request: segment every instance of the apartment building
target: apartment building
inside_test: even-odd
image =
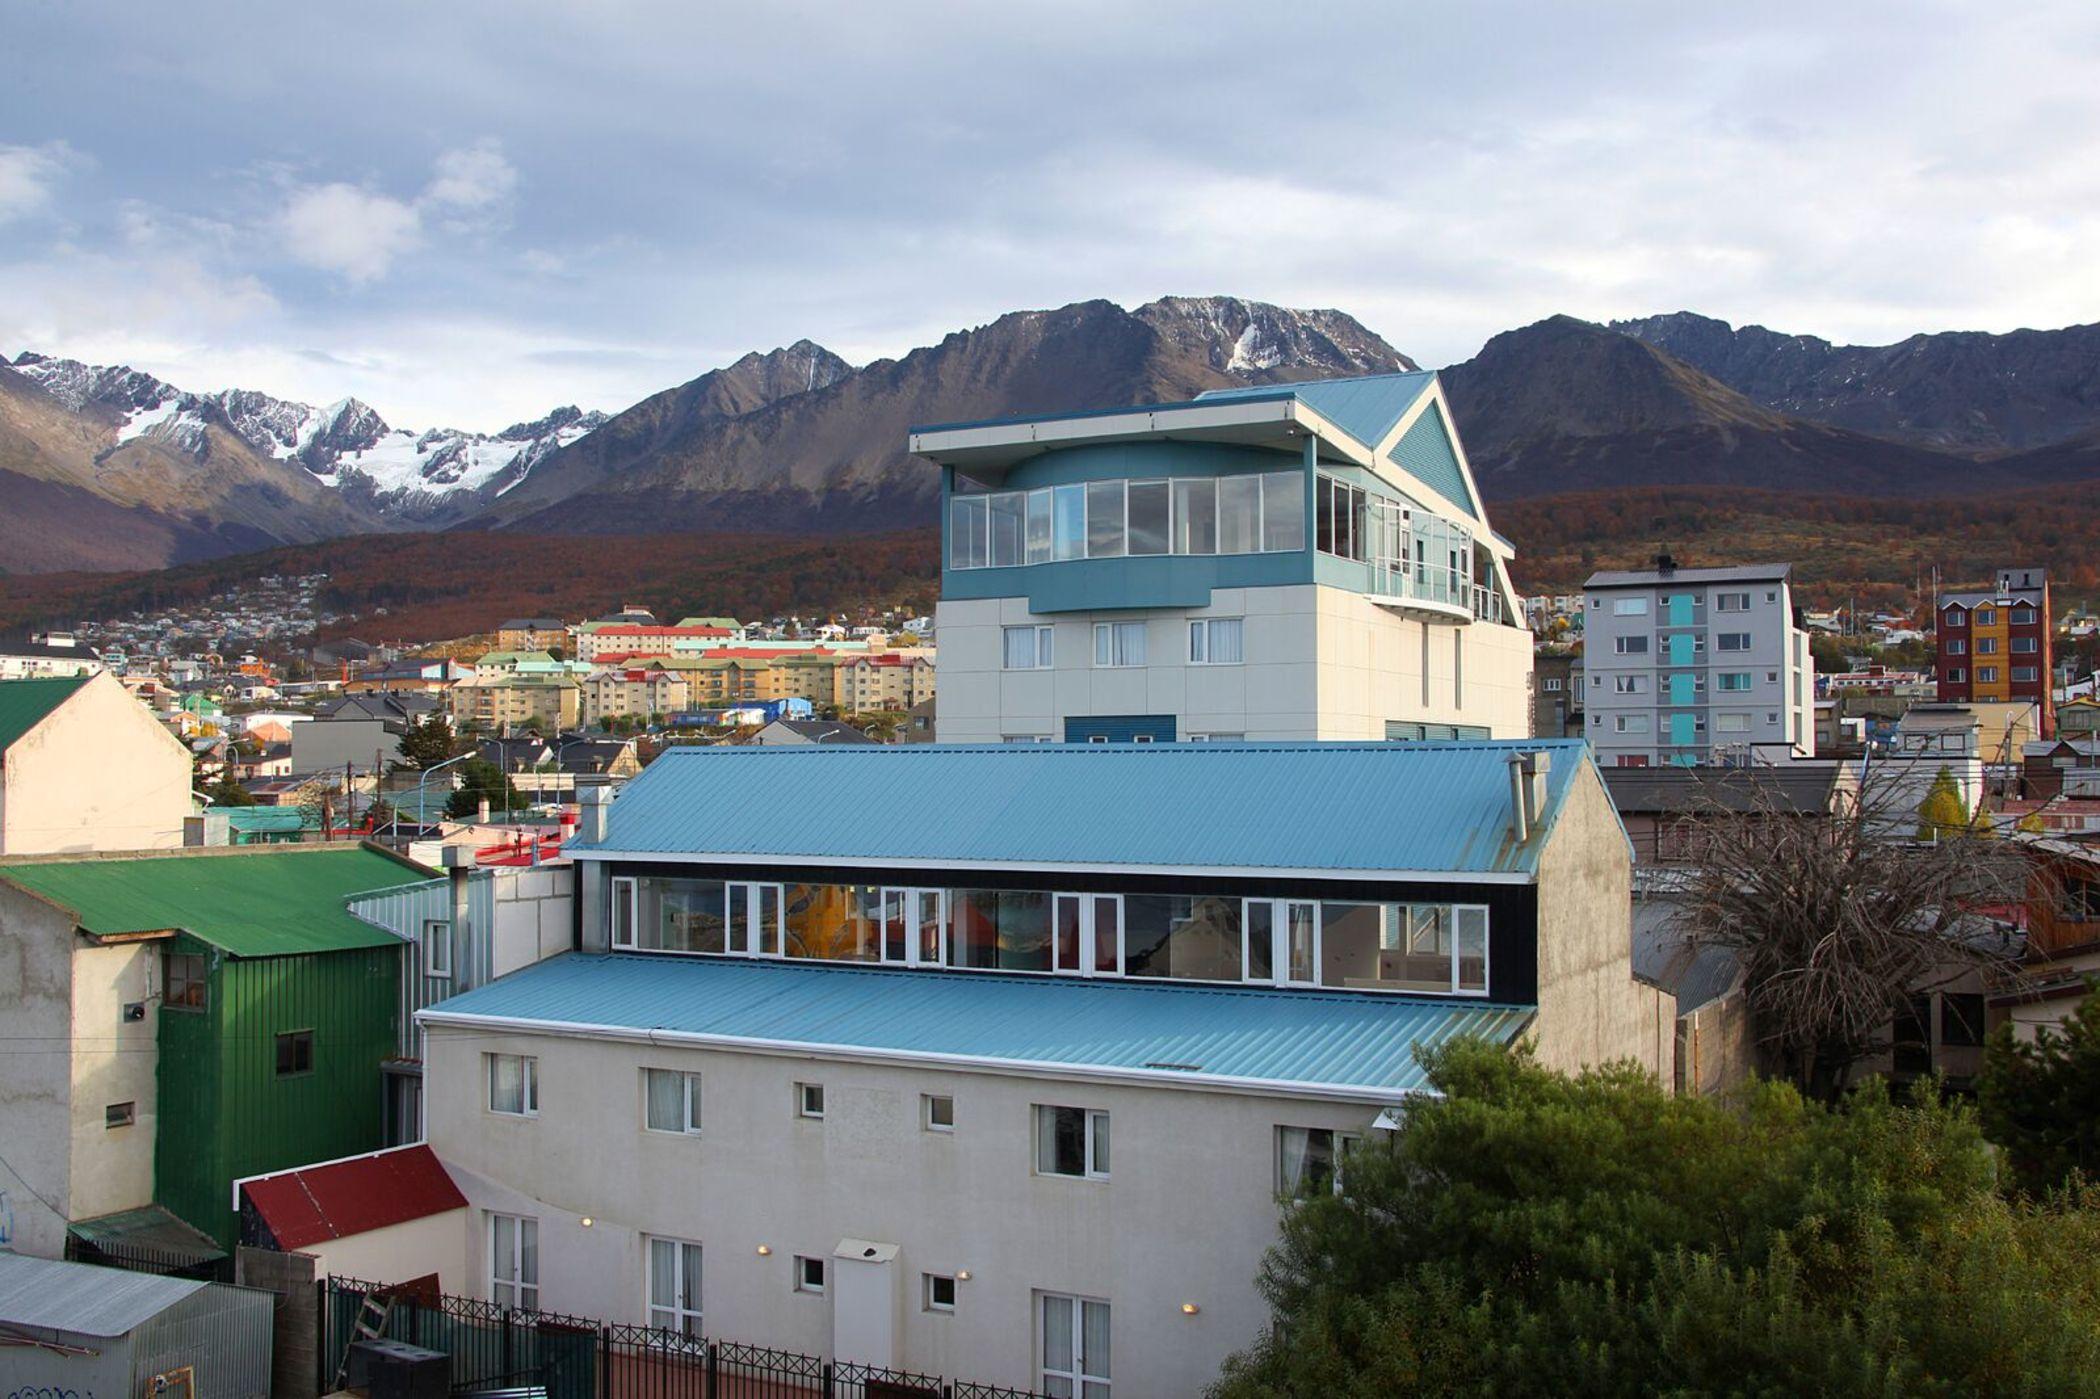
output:
[[[935,696],[935,662],[926,655],[885,654],[850,658],[837,667],[838,706],[848,712],[904,711]]]
[[[1587,582],[1583,675],[1587,738],[1605,766],[1695,765],[1815,756],[1814,671],[1807,633],[1794,622],[1788,564],[1683,569],[1663,555],[1654,569],[1595,573]]]
[[[585,793],[585,839],[574,843],[582,948],[423,1011],[429,1142],[471,1208],[475,1289],[489,1300],[605,1316],[924,1373],[968,1374],[1034,1393],[1196,1394],[1269,1318],[1254,1279],[1276,1231],[1278,1193],[1327,1188],[1350,1145],[1393,1125],[1393,1108],[1424,1084],[1413,1050],[1462,1033],[1533,1044],[1555,1066],[1629,1057],[1657,1072],[1669,1062],[1670,1019],[1658,993],[1630,972],[1630,857],[1594,763],[1579,741],[1528,743],[689,748],[667,751],[609,806]]]
[[[608,668],[594,672],[582,682],[579,699],[579,720],[584,727],[594,727],[604,719],[634,716],[646,720],[655,715],[662,715],[685,710],[691,706],[692,688],[685,674],[659,667],[629,668]]]
[[[941,736],[947,742],[1388,739],[1519,737],[1529,732],[1532,647],[1506,573],[1513,549],[1490,528],[1435,374],[1407,373],[1207,393],[1187,402],[914,429],[909,448],[942,469],[944,561],[937,625],[944,669],[936,705]]]
[[[470,723],[495,732],[508,727],[534,725],[548,730],[573,728],[578,721],[581,688],[574,680],[564,677],[500,674],[488,677],[475,677],[454,685],[446,696],[451,720],[456,728]]]
[[[1935,619],[1935,680],[1938,700],[1951,703],[1996,702],[2033,706],[2041,738],[2054,734],[2053,671],[2053,627],[2047,571],[2028,567],[2000,570],[1991,589],[1945,593],[1938,598]]]

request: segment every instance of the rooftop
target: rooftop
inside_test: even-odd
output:
[[[1715,810],[1744,812],[1767,806],[1803,814],[1827,814],[1831,809],[1832,794],[1844,774],[1844,764],[1834,760],[1803,760],[1751,767],[1701,767],[1599,768],[1617,810],[1623,813],[1683,813]]]
[[[398,939],[351,916],[344,906],[350,895],[428,878],[427,871],[372,847],[358,845],[252,847],[133,855],[42,858],[0,863],[0,879],[70,910],[83,932],[104,937],[182,930],[237,957],[261,957],[398,945]]]
[[[652,857],[723,863],[883,863],[901,867],[1310,872],[1316,875],[1374,874],[1397,878],[1526,877],[1536,868],[1542,834],[1517,847],[1511,840],[1509,758],[1530,750],[1551,756],[1540,832],[1550,831],[1578,769],[1591,761],[1581,739],[1501,742],[953,745],[671,748],[625,788],[611,809],[608,839],[597,849],[571,845],[577,858]]]
[[[1593,572],[1584,585],[1587,590],[1620,587],[1651,587],[1676,583],[1684,584],[1773,581],[1787,581],[1791,575],[1792,563],[1769,563],[1736,566],[1607,571]]]
[[[39,1259],[0,1250],[0,1325],[103,1337],[122,1336],[208,1285],[203,1282],[78,1263]]]
[[[1312,1089],[1348,1098],[1383,1101],[1428,1088],[1414,1049],[1471,1034],[1507,1044],[1530,1024],[1532,1007],[1335,992],[1181,985],[710,959],[570,953],[523,969],[421,1013],[426,1023],[466,1027],[571,1028],[659,1043],[786,1048],[968,1066],[997,1066],[1171,1084]]]
[[[80,676],[0,681],[0,752],[12,746],[92,678],[84,675]]]
[[[417,1144],[344,1160],[309,1166],[236,1183],[267,1227],[280,1250],[289,1251],[466,1207],[467,1201],[428,1146]]]

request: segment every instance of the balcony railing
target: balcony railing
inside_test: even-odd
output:
[[[1459,570],[1401,561],[1373,561],[1370,566],[1370,593],[1374,598],[1442,604],[1467,611],[1474,619],[1498,624],[1507,621],[1508,613],[1498,589],[1475,583]]]

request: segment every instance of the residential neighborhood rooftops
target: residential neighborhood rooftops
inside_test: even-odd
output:
[[[1578,771],[1591,761],[1582,740],[1421,743],[910,745],[671,748],[631,782],[611,809],[609,835],[599,848],[569,847],[577,858],[656,857],[713,862],[873,862],[958,867],[1304,871],[1335,875],[1528,877]],[[1509,759],[1527,751],[1551,757],[1536,835],[1517,846],[1511,832]]]
[[[399,939],[350,915],[344,905],[350,895],[427,878],[428,872],[402,859],[365,845],[254,847],[135,855],[38,858],[0,863],[0,880],[38,895],[70,911],[86,934],[109,937],[181,930],[238,957],[261,957],[395,945]]]
[[[1532,1007],[1295,990],[1147,984],[876,968],[571,953],[523,969],[420,1013],[429,1025],[577,1028],[652,1039],[853,1051],[898,1059],[1006,1066],[1205,1086],[1289,1086],[1387,1103],[1429,1085],[1413,1051],[1467,1034],[1509,1043],[1532,1021]]]
[[[0,681],[0,752],[12,746],[87,683],[90,677],[78,676]]]
[[[236,1182],[280,1250],[289,1251],[466,1207],[468,1202],[427,1145],[418,1144]]]

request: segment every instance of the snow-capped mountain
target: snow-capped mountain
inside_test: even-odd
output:
[[[452,429],[409,430],[390,427],[373,408],[351,397],[320,408],[241,388],[193,394],[128,366],[95,366],[24,351],[11,366],[77,413],[98,410],[116,415],[116,443],[144,436],[203,460],[211,426],[230,430],[262,455],[301,468],[317,480],[401,523],[440,523],[458,519],[517,484],[549,453],[575,442],[606,421],[606,415],[567,405],[534,422],[517,424],[491,435]]]

